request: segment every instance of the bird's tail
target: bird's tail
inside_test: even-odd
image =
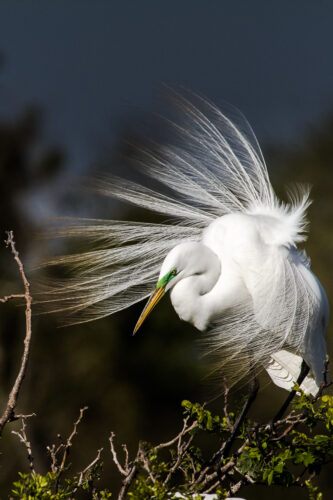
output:
[[[301,371],[301,366],[304,359],[300,356],[289,352],[285,350],[281,350],[271,355],[271,358],[267,367],[266,370],[274,383],[281,388],[291,391]],[[310,394],[314,396],[319,392],[319,388],[313,377],[308,375],[304,380],[300,386],[306,394]]]

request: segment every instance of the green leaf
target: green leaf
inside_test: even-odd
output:
[[[269,487],[271,485],[273,480],[274,472],[275,471],[271,470],[268,475],[267,478],[267,483]]]

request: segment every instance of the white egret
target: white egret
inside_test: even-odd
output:
[[[227,365],[235,381],[247,374],[255,364],[264,367],[275,384],[290,391],[300,374],[303,360],[311,372],[303,371],[299,382],[306,393],[316,394],[321,381],[326,354],[325,335],[329,313],[327,298],[321,284],[311,270],[305,252],[297,250],[297,244],[305,240],[306,210],[309,205],[309,189],[300,185],[289,194],[289,204],[279,201],[271,185],[263,156],[251,128],[241,115],[228,117],[209,102],[199,97],[189,98],[175,94],[175,100],[183,112],[183,125],[171,124],[179,137],[176,143],[138,148],[138,160],[145,175],[158,182],[161,187],[154,190],[143,185],[119,178],[96,182],[96,188],[104,194],[167,216],[168,222],[159,224],[96,220],[70,225],[61,235],[84,236],[99,244],[99,249],[82,254],[62,257],[52,262],[71,264],[77,271],[76,276],[53,291],[54,309],[66,310],[74,314],[75,320],[86,321],[121,310],[147,297],[150,289],[154,289],[135,327],[135,333],[158,301],[169,291],[173,306],[180,318],[193,324],[203,335],[207,350],[216,356],[217,368]]]

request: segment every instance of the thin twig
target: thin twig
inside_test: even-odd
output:
[[[228,426],[231,431],[233,430],[233,426],[230,420],[228,409],[228,400],[229,390],[226,377],[223,378],[224,388],[224,413],[226,420]]]
[[[103,450],[103,448],[99,448],[101,449],[98,449],[97,455],[93,461],[81,472],[79,476],[78,487],[82,485],[84,476],[100,459],[101,453]]]
[[[33,417],[37,416],[36,415],[36,413],[33,413],[29,414],[16,414],[15,417],[16,421],[18,419],[27,419]]]
[[[0,302],[3,303],[5,303],[12,299],[23,298],[25,298],[25,294],[12,294],[10,295],[5,296],[2,298],[0,298]]]
[[[201,485],[201,488],[205,487],[209,482],[219,476],[219,483],[223,479],[223,475],[233,466],[235,462],[237,457],[239,457],[249,443],[249,438],[243,442],[243,443],[232,455],[227,463],[218,469],[211,473],[212,470],[216,469],[216,459],[221,456],[221,453],[223,449],[223,445],[213,456],[211,460],[208,463],[206,467],[201,470],[199,476],[195,480],[196,483]],[[207,490],[203,489],[203,493],[207,493]]]
[[[198,423],[199,422],[195,421],[189,426],[187,426],[187,423],[189,419],[189,417],[185,417],[183,420],[183,427],[180,433],[176,435],[173,439],[168,442],[162,443],[153,448],[157,451],[163,448],[167,448],[178,442],[180,438],[181,438],[187,434],[196,427],[197,427]]]
[[[34,458],[32,454],[32,450],[30,441],[28,441],[26,433],[26,421],[25,423],[26,418],[22,418],[22,426],[20,432],[16,431],[12,431],[12,433],[18,436],[20,440],[25,446],[28,454],[29,466],[31,471],[33,475],[37,475],[36,474],[34,467]],[[34,416],[34,414],[33,414],[29,416]]]
[[[70,449],[72,445],[72,441],[75,435],[77,435],[77,428],[80,423],[81,423],[84,413],[88,408],[86,405],[85,407],[84,407],[80,409],[80,413],[78,418],[74,424],[72,432],[68,438],[65,445],[64,446],[64,451],[61,463],[59,469],[59,475],[61,474],[65,466],[67,458],[69,454]]]
[[[65,443],[59,433],[57,436],[61,443],[57,446],[54,444],[46,447],[50,455],[51,459],[51,471],[57,475],[55,489],[57,493],[59,485],[60,478],[66,466],[66,462],[70,452],[70,450],[74,436],[78,434],[77,429],[78,425],[81,423],[84,413],[88,408],[87,406],[80,409],[80,413],[78,418],[74,423],[72,431]],[[58,459],[58,455],[63,451],[62,455],[60,465]]]
[[[177,470],[183,458],[190,446],[193,440],[194,436],[192,434],[186,443],[182,443],[182,439],[186,431],[182,431],[179,435],[178,439],[177,448],[177,456],[176,460],[174,464],[171,468],[163,484],[166,485],[170,480],[172,476]],[[194,423],[197,425],[197,422]]]
[[[139,462],[135,461],[133,465],[129,474],[125,479],[123,482],[123,485],[120,491],[118,496],[118,500],[124,500],[126,497],[129,488],[131,484],[135,477],[137,470],[137,463]]]
[[[145,452],[142,449],[142,452],[141,457],[140,457],[143,464],[144,469],[147,471],[149,477],[153,484],[155,484],[157,480],[154,475],[152,470],[150,466],[149,458],[147,457]]]
[[[109,438],[110,445],[110,449],[112,454],[113,460],[119,471],[123,476],[127,476],[129,473],[129,471],[128,462],[125,459],[125,469],[123,468],[118,459],[117,453],[115,449],[113,441],[115,436],[115,435],[112,431]]]
[[[142,457],[143,452],[141,448],[141,445],[139,445],[139,448],[135,459],[130,467],[128,468],[127,475],[123,481],[122,486],[118,495],[118,500],[124,500],[126,497],[129,489],[137,473],[138,465]]]
[[[122,446],[125,456],[125,468],[128,469],[129,465],[129,454],[128,449],[126,444],[122,444]]]
[[[51,447],[49,446],[46,447],[46,448],[50,454],[51,458],[51,471],[54,473],[56,473],[58,469],[57,465],[56,450],[54,443]]]
[[[234,470],[236,471],[246,479],[248,483],[253,484],[255,484],[255,479],[254,481],[248,473],[245,473],[245,474],[241,472],[239,468],[236,466],[234,466]]]
[[[224,444],[221,455],[221,458],[226,457],[229,453],[236,438],[241,427],[241,426],[245,419],[249,410],[256,398],[259,390],[259,385],[256,377],[254,373],[254,375],[250,382],[250,391],[246,401],[233,427],[231,434]]]
[[[318,397],[321,397],[325,389],[332,385],[332,381],[329,381],[329,357],[327,354],[325,360],[322,374],[323,374],[322,382],[320,386],[319,391],[316,397],[316,400],[320,398]]]
[[[233,485],[230,487],[230,491],[233,495],[239,491],[239,490],[243,485],[243,481],[242,480],[238,481],[235,485]]]
[[[25,376],[27,366],[29,357],[31,342],[32,331],[31,324],[31,310],[32,298],[30,294],[30,285],[25,274],[23,265],[19,257],[18,251],[16,250],[13,231],[10,231],[6,233],[8,237],[5,242],[7,247],[10,247],[11,251],[18,266],[24,286],[25,292],[23,296],[23,294],[7,296],[1,302],[5,302],[11,298],[24,297],[26,304],[25,314],[26,320],[26,330],[24,342],[24,348],[19,371],[11,391],[9,395],[6,407],[0,419],[0,437],[4,428],[7,423],[16,419],[15,410],[20,389]]]

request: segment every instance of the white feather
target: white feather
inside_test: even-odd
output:
[[[266,369],[273,382],[278,386],[287,390],[291,391],[295,382],[300,374],[302,362],[303,360],[301,356],[296,355],[284,350],[282,350],[272,355],[269,363]],[[306,394],[316,395],[319,389],[319,388],[313,377],[307,376],[300,386]]]
[[[60,257],[49,264],[69,264],[75,272],[75,276],[50,288],[50,307],[54,310],[67,310],[72,316],[72,321],[86,321],[111,314],[145,298],[155,284],[160,272],[161,263],[171,249],[183,242],[196,241],[208,246],[221,260],[221,280],[216,280],[216,288],[226,302],[221,304],[220,313],[212,312],[209,317],[210,328],[205,340],[208,351],[216,354],[219,368],[226,363],[231,365],[235,379],[245,375],[250,366],[250,359],[266,367],[275,382],[290,390],[289,377],[296,378],[296,371],[288,368],[279,354],[285,348],[308,361],[318,385],[326,351],[324,337],[328,316],[328,307],[324,292],[310,270],[306,256],[296,250],[296,244],[305,239],[306,221],[306,210],[309,204],[309,188],[300,186],[290,194],[288,204],[281,203],[274,193],[260,148],[250,126],[239,113],[236,121],[226,116],[211,103],[196,96],[190,100],[175,93],[175,100],[183,114],[183,124],[170,123],[178,138],[175,144],[164,146],[138,147],[137,162],[141,167],[142,172],[161,187],[154,190],[143,185],[119,178],[95,181],[95,189],[103,194],[169,217],[169,224],[147,224],[131,222],[91,220],[73,224],[59,232],[59,236],[84,236],[98,244],[99,249],[77,255]],[[308,352],[319,335],[322,339],[316,356],[312,357]],[[206,321],[192,321],[198,326],[206,327]],[[226,289],[234,300],[227,302]],[[280,366],[278,374],[272,360]]]

